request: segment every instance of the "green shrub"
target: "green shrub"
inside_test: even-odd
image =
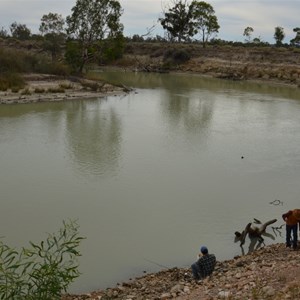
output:
[[[164,54],[163,61],[166,63],[177,64],[181,64],[190,60],[191,56],[188,51],[181,49],[168,49]]]
[[[14,90],[23,88],[25,86],[25,82],[22,76],[16,73],[10,72],[7,72],[0,74],[0,89],[1,91],[5,91],[9,89],[14,89]]]
[[[39,299],[48,300],[60,299],[62,292],[66,292],[67,288],[79,275],[77,258],[81,255],[78,250],[78,246],[83,238],[78,236],[78,229],[79,227],[75,221],[63,222],[63,226],[57,234],[50,234],[46,240],[38,244],[30,242],[31,248],[23,248],[20,252],[11,248],[0,241],[0,299],[10,299],[35,300]]]

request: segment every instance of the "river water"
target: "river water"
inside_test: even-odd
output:
[[[276,227],[282,225],[281,214],[289,209],[299,207],[300,150],[300,90],[296,89],[243,82],[232,82],[189,75],[184,75],[99,72],[97,76],[135,88],[134,92],[127,95],[87,100],[0,106],[0,187],[1,191],[0,234],[5,242],[14,247],[29,246],[28,241],[38,242],[61,227],[62,220],[77,219],[80,226],[80,234],[86,237],[81,246],[80,270],[82,274],[70,288],[70,292],[85,292],[114,285],[119,282],[168,267],[185,267],[193,263],[201,245],[206,245],[220,260],[229,259],[243,251],[234,240],[234,231],[240,231],[255,218],[264,222],[277,217]],[[284,232],[278,232],[269,226],[267,231],[273,236],[265,237],[265,244],[284,242]],[[243,250],[248,252],[249,240]]]

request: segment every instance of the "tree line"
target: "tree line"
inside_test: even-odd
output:
[[[124,27],[120,20],[124,11],[118,0],[77,0],[75,5],[71,11],[72,13],[64,19],[60,14],[51,12],[42,16],[38,35],[32,35],[30,30],[26,25],[15,22],[9,26],[11,36],[3,26],[0,30],[0,37],[5,38],[11,37],[19,40],[38,39],[42,41],[44,49],[50,53],[54,61],[64,48],[65,58],[66,62],[75,70],[81,73],[85,65],[91,60],[101,62],[109,60],[114,60],[121,57],[124,49],[124,44],[125,38],[123,34]],[[216,37],[220,28],[213,6],[207,2],[194,0],[190,1],[186,0],[173,0],[171,5],[165,7],[158,21],[164,30],[164,37],[157,36],[156,40],[160,41],[175,42],[179,43],[196,41],[201,43],[204,47],[210,42],[221,42]],[[244,31],[245,42],[254,44],[263,43],[260,37],[251,38],[254,31],[253,27],[247,26]],[[280,26],[275,27],[274,38],[277,46],[281,46],[285,37],[284,29]],[[295,46],[300,46],[300,28],[294,28],[295,38],[290,41],[290,45]],[[132,41],[143,41],[145,36],[149,38],[151,31],[149,28],[149,32],[142,36],[133,35]]]

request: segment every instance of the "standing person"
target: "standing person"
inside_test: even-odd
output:
[[[194,263],[191,266],[192,271],[194,279],[198,280],[203,279],[208,276],[211,275],[215,267],[216,263],[216,258],[214,254],[209,254],[206,246],[202,246],[200,249],[201,253],[198,256],[198,260]]]
[[[298,223],[300,220],[300,209],[295,209],[287,212],[282,215],[283,220],[286,222],[286,247],[290,248],[292,245],[294,250],[298,249],[297,248],[298,240]],[[291,236],[293,236],[292,242],[291,240]]]

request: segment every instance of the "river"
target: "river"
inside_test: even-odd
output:
[[[0,106],[0,187],[1,191],[0,234],[5,242],[13,247],[29,246],[28,241],[38,242],[59,229],[63,220],[77,219],[80,226],[80,234],[86,237],[81,246],[80,270],[82,274],[70,288],[70,292],[85,292],[114,285],[123,281],[168,267],[185,267],[193,263],[201,245],[206,245],[221,261],[242,253],[238,243],[234,243],[234,232],[243,230],[245,226],[255,218],[264,222],[277,217],[276,227],[282,225],[281,214],[289,209],[299,207],[300,150],[300,89],[267,85],[259,83],[235,82],[200,77],[195,75],[97,72],[97,76],[135,88],[133,92],[126,95],[95,99],[49,103],[38,103]],[[267,231],[273,236],[265,237],[265,243],[284,242],[285,231],[277,232],[269,226]],[[248,251],[248,240],[243,251]]]

